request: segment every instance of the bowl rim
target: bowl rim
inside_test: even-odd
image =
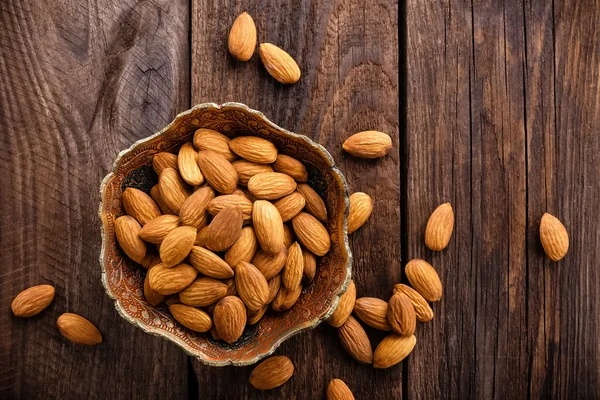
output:
[[[350,204],[348,186],[344,175],[338,168],[333,158],[326,148],[305,135],[297,134],[279,126],[273,122],[261,112],[253,109],[242,103],[236,102],[226,102],[220,105],[212,102],[206,102],[194,106],[176,115],[170,123],[156,133],[135,142],[127,148],[119,152],[113,163],[112,168],[103,179],[100,186],[100,201],[98,215],[100,219],[101,247],[99,261],[102,274],[101,278],[105,293],[114,301],[114,306],[121,317],[146,333],[166,339],[180,347],[186,354],[199,360],[206,365],[213,366],[225,366],[229,365],[238,366],[251,365],[273,354],[282,343],[291,337],[309,329],[313,329],[332,315],[339,305],[340,298],[347,290],[352,274],[353,255],[349,243],[347,227]],[[303,324],[288,331],[275,341],[269,350],[247,361],[237,361],[233,359],[215,360],[206,358],[202,352],[195,352],[190,349],[177,337],[164,332],[153,331],[136,319],[129,316],[124,310],[119,298],[109,290],[107,273],[104,264],[107,239],[102,215],[105,189],[108,182],[115,173],[122,158],[137,147],[161,135],[171,128],[179,120],[197,110],[207,108],[222,109],[226,107],[241,109],[262,119],[265,123],[286,134],[304,141],[310,146],[325,156],[330,165],[330,171],[336,175],[342,183],[345,208],[343,222],[343,245],[348,257],[346,265],[346,276],[338,292],[334,294],[328,311],[321,317],[317,317]]]

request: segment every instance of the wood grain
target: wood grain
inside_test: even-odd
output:
[[[98,211],[100,183],[119,151],[164,126],[180,110],[189,107],[188,31],[188,2],[122,2],[102,1],[95,3],[71,0],[59,2],[4,1],[0,5],[0,119],[2,123],[0,167],[0,240],[2,247],[0,254],[0,290],[2,339],[0,343],[0,399],[29,398],[181,398],[187,395],[187,357],[173,345],[144,333],[122,320],[102,288],[99,263],[100,244]],[[97,325],[104,336],[104,344],[91,348],[82,348],[66,341],[55,327],[56,317],[67,311],[81,314]],[[56,297],[50,308],[30,320],[16,319],[8,310],[12,298],[25,288],[41,282],[56,286]],[[165,371],[169,371],[169,379],[163,379]]]
[[[193,1],[192,13],[192,103],[238,101],[263,112],[276,123],[290,130],[307,135],[325,146],[340,166],[353,190],[373,194],[376,211],[366,226],[356,232],[352,240],[354,259],[353,270],[359,296],[390,296],[393,284],[400,280],[400,180],[398,114],[398,8],[394,1],[255,1],[232,6],[230,2]],[[313,331],[302,333],[286,341],[275,353],[289,356],[297,368],[293,378],[281,388],[261,393],[246,383],[252,368],[212,368],[194,363],[198,381],[198,398],[291,398],[306,399],[323,398],[327,384],[333,377],[347,381],[357,398],[402,398],[401,366],[382,371],[354,362],[344,351],[339,343],[336,330],[323,324]],[[282,47],[296,59],[302,71],[302,78],[294,86],[283,86],[266,74],[257,54],[247,63],[233,61],[227,52],[226,39],[230,27],[237,14],[247,10],[257,23],[259,42],[270,42]],[[341,148],[344,138],[367,128],[390,132],[396,150],[383,160],[371,162],[358,160],[343,154]],[[371,331],[374,347],[382,337]],[[234,386],[213,382],[237,382]]]

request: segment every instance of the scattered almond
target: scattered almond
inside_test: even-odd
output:
[[[181,226],[170,231],[161,242],[159,251],[161,260],[164,265],[168,267],[174,266],[182,262],[188,255],[194,244],[196,237],[196,229],[189,226]]]
[[[423,322],[427,322],[431,320],[434,316],[433,311],[425,299],[415,290],[409,286],[402,284],[398,284],[394,286],[394,293],[403,293],[409,298],[412,303],[415,310],[416,317],[419,321]]]
[[[290,290],[281,285],[279,290],[277,294],[271,304],[271,308],[277,312],[283,312],[289,310],[297,301],[302,291],[302,285],[299,285],[296,289]]]
[[[265,139],[253,136],[241,136],[233,139],[229,142],[230,149],[241,158],[255,163],[264,164],[272,164],[277,158],[278,151],[273,143]]]
[[[418,292],[427,300],[433,302],[438,301],[442,295],[442,285],[439,276],[433,267],[425,261],[420,259],[413,259],[405,266],[405,272],[408,279],[413,288]]]
[[[201,332],[208,332],[212,327],[212,321],[209,315],[205,312],[197,308],[182,304],[174,304],[169,306],[169,310],[175,319],[185,327],[194,331]]]
[[[197,269],[201,273],[206,276],[218,279],[227,279],[234,276],[234,272],[228,263],[227,263],[216,254],[209,250],[198,246],[193,246],[189,254],[188,259],[191,265]]]
[[[292,377],[294,371],[294,367],[290,359],[284,356],[274,356],[264,360],[251,372],[249,380],[252,386],[260,390],[268,390],[282,385]]]
[[[373,208],[371,197],[365,193],[359,192],[355,192],[350,197],[350,207],[348,219],[348,234],[351,234],[361,227],[366,222],[370,216]]]
[[[121,248],[129,258],[136,262],[141,263],[145,256],[146,252],[146,244],[140,239],[139,234],[141,227],[139,223],[132,216],[121,216],[115,220],[114,227],[117,240]]]
[[[236,18],[229,33],[228,42],[229,51],[233,57],[240,61],[248,61],[252,56],[256,47],[257,39],[256,27],[252,18],[248,13],[244,12]]]
[[[327,388],[326,399],[329,400],[356,400],[351,391],[348,387],[342,380],[338,379],[332,379],[329,384]]]
[[[193,143],[197,150],[201,151],[204,150],[211,150],[221,155],[230,162],[236,159],[236,155],[232,153],[229,147],[229,143],[230,139],[226,136],[214,130],[201,128],[195,131]]]
[[[297,190],[304,196],[306,204],[306,210],[322,222],[327,222],[327,212],[325,204],[322,198],[318,195],[314,189],[307,184],[301,183],[297,185]]]
[[[387,155],[392,146],[392,142],[390,136],[382,132],[376,131],[363,131],[353,135],[344,142],[343,149],[350,154],[356,157],[370,159],[380,158]]]
[[[259,54],[265,68],[270,75],[282,84],[291,84],[295,83],[300,79],[301,73],[297,63],[295,61],[289,54],[280,48],[270,43],[261,43],[259,47]]]
[[[196,186],[201,184],[204,182],[204,178],[198,165],[197,160],[197,153],[192,144],[188,142],[182,145],[178,154],[178,168],[181,176],[189,185]]]
[[[267,303],[269,295],[269,290],[267,281],[260,271],[253,265],[247,262],[241,262],[236,266],[235,277],[236,286],[239,296],[249,310],[258,310],[264,307]]]
[[[548,213],[546,213],[542,216],[539,230],[541,243],[546,254],[553,261],[558,261],[564,257],[567,253],[569,248],[569,239],[568,234],[564,226],[559,219]]]
[[[267,303],[271,303],[276,296],[281,286],[281,274],[276,275],[270,279],[268,281],[269,294]]]
[[[298,214],[304,209],[306,203],[303,195],[296,191],[295,191],[290,194],[273,203],[279,212],[284,223],[290,220]]]
[[[239,339],[243,332],[247,321],[246,308],[243,302],[238,297],[232,296],[226,296],[218,302],[214,310],[213,318],[213,322],[216,328],[218,334],[222,339],[228,343],[233,343]]]
[[[330,236],[326,228],[314,217],[306,212],[302,212],[292,219],[292,224],[296,235],[302,244],[304,246],[313,253],[318,256],[324,256],[329,251],[331,244]]]
[[[360,363],[368,364],[372,363],[373,357],[373,351],[368,337],[364,329],[354,317],[349,316],[345,323],[338,329],[338,336],[343,347],[350,356]]]
[[[448,245],[453,231],[454,223],[454,214],[450,203],[444,203],[436,208],[429,218],[425,232],[425,243],[428,248],[434,251],[441,251]]]
[[[179,216],[183,225],[191,226],[197,229],[201,229],[206,225],[208,220],[207,209],[208,204],[215,198],[214,190],[208,185],[197,190],[185,200],[180,209]]]
[[[292,290],[301,284],[304,268],[303,261],[302,250],[299,244],[296,241],[288,250],[288,257],[282,273],[282,282],[285,287]]]
[[[178,216],[169,214],[162,215],[150,221],[143,226],[139,232],[139,237],[149,243],[158,244],[162,242],[168,233],[180,226],[180,220]]]
[[[253,205],[253,209],[252,220],[256,236],[261,247],[264,251],[270,254],[278,254],[284,247],[283,238],[284,240],[284,233],[283,222],[279,213],[274,205],[267,201],[263,200],[256,200]]]
[[[181,291],[191,285],[194,281],[197,275],[197,271],[192,266],[185,264],[179,264],[173,267],[168,267],[162,263],[155,266],[148,271],[149,284],[152,289],[162,295],[170,295]]]
[[[317,263],[316,256],[312,253],[306,249],[302,248],[303,260],[304,269],[303,270],[303,275],[305,283],[311,283],[314,278],[316,273]]]
[[[251,178],[256,175],[262,173],[269,172],[273,172],[273,168],[269,165],[265,164],[260,164],[252,162],[245,160],[235,160],[232,164],[236,171],[238,175],[239,180],[239,184],[246,186]]]
[[[209,226],[206,226],[202,228],[197,232],[195,240],[194,245],[197,246],[205,247],[210,231]]]
[[[182,303],[190,306],[201,307],[208,306],[217,302],[227,295],[228,289],[226,284],[221,281],[214,279],[205,277],[201,277],[196,279],[193,283],[179,293],[179,298]]]
[[[222,155],[212,150],[203,150],[198,153],[197,159],[201,170],[207,182],[216,190],[222,194],[230,194],[236,189],[238,182],[237,172],[230,162]]]
[[[350,316],[354,308],[356,299],[356,288],[353,280],[350,280],[346,292],[340,296],[338,307],[336,309],[327,321],[331,326],[338,328],[343,325]]]
[[[148,272],[144,280],[144,284],[143,289],[144,297],[152,306],[156,306],[161,303],[165,300],[165,296],[161,295],[150,287],[148,276]],[[154,267],[155,266],[150,266],[149,270]]]
[[[306,182],[308,179],[308,174],[305,166],[301,162],[294,158],[283,154],[278,154],[276,161],[273,164],[273,169],[278,172],[283,173],[288,175],[298,182]]]
[[[161,176],[160,175],[165,168],[172,168],[176,170],[178,169],[177,155],[166,152],[158,152],[153,157],[153,168],[157,175]]]
[[[395,293],[390,299],[388,303],[388,311],[387,318],[394,332],[399,335],[410,335],[414,334],[416,327],[416,316],[414,307],[410,299],[404,293]]]
[[[211,200],[208,204],[207,209],[210,214],[215,215],[222,211],[226,207],[234,206],[238,206],[242,210],[243,216],[243,220],[246,222],[251,220],[252,211],[253,207],[253,202],[246,198],[235,194],[225,195],[218,196]]]
[[[171,210],[166,203],[162,197],[160,193],[159,185],[157,184],[152,187],[150,191],[150,195],[151,197],[159,207],[163,214],[174,214],[174,211]]]
[[[284,227],[284,238],[283,240],[284,246],[287,250],[296,239],[296,238],[292,230],[288,225],[284,224],[283,229]]]
[[[98,344],[102,342],[102,335],[95,325],[85,318],[79,315],[72,313],[64,313],[57,319],[57,326],[61,334],[67,339],[77,344],[82,345],[90,346]]]
[[[38,314],[50,305],[54,298],[55,292],[55,288],[50,285],[44,284],[31,287],[20,292],[14,299],[11,304],[12,313],[17,317],[28,318]]]
[[[252,264],[261,272],[266,279],[270,279],[280,273],[284,266],[286,261],[287,261],[288,249],[284,247],[279,253],[275,255],[270,255],[260,248],[256,253],[256,254],[252,260]]]
[[[242,228],[239,238],[236,241],[226,252],[224,257],[225,261],[233,268],[243,261],[247,262],[251,262],[257,252],[259,245],[253,228],[249,226]]]
[[[164,168],[159,176],[159,187],[160,195],[165,203],[169,208],[171,210],[177,214],[179,214],[182,205],[188,197],[190,193],[188,191],[185,183],[176,170],[171,168]]]
[[[399,363],[411,353],[415,346],[416,342],[416,338],[414,335],[408,336],[400,336],[396,334],[390,334],[381,341],[374,352],[373,359],[373,366],[376,368],[387,368]]]
[[[214,251],[220,252],[226,250],[233,245],[240,236],[243,224],[243,214],[241,208],[237,206],[229,206],[222,209],[213,219],[209,226],[208,236],[206,239],[206,247]]]
[[[129,186],[123,193],[122,198],[124,208],[126,213],[137,220],[142,226],[161,215],[161,212],[158,206],[151,197],[141,190]]]
[[[279,199],[295,191],[297,185],[293,178],[285,174],[277,172],[264,172],[266,173],[261,173],[254,176],[248,181],[248,190],[258,199],[274,200]]]
[[[363,297],[356,300],[353,309],[355,315],[364,323],[376,329],[383,331],[389,331],[393,329],[387,319],[388,309],[388,303],[381,299],[369,297]]]
[[[246,322],[250,325],[253,325],[259,322],[266,312],[268,308],[267,304],[264,307],[258,310],[247,310],[247,317],[248,321]]]

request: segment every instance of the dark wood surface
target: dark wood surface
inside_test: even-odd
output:
[[[110,2],[0,0],[0,276],[0,398],[197,399],[279,398],[322,399],[327,382],[334,377],[346,380],[358,399],[513,398],[598,398],[600,394],[600,234],[598,210],[600,199],[600,5],[590,1],[452,1],[321,0],[240,2],[195,0]],[[413,256],[428,259],[438,271],[444,284],[444,297],[434,305],[435,320],[418,326],[416,351],[401,365],[383,371],[355,363],[341,348],[334,329],[325,324],[287,340],[276,352],[290,357],[297,368],[293,379],[282,387],[263,394],[246,383],[251,368],[210,368],[190,359],[174,345],[136,329],[118,316],[100,283],[99,252],[98,187],[119,151],[167,124],[178,112],[203,102],[239,101],[261,111],[278,124],[323,143],[340,165],[352,189],[372,194],[376,208],[369,222],[351,238],[358,296],[388,297],[394,283],[405,280],[401,267]],[[275,82],[263,69],[256,54],[248,63],[235,62],[227,53],[226,36],[233,19],[244,10],[256,20],[259,40],[281,45],[299,62],[303,75],[299,83],[288,88]],[[348,135],[364,129],[379,129],[391,134],[395,148],[388,157],[372,163],[343,155],[340,145]],[[104,344],[83,349],[65,341],[54,327],[57,316],[69,310],[87,316],[103,332]],[[571,250],[564,260],[554,264],[544,257],[538,237],[539,218],[547,211],[561,218],[570,234]],[[432,209],[449,200],[456,213],[456,227],[448,250],[432,253],[423,244],[424,227]],[[52,307],[30,320],[13,318],[8,305],[20,290],[38,283],[52,283],[58,290]],[[382,336],[369,330],[374,347]]]

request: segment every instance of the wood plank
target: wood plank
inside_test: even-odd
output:
[[[400,212],[398,111],[398,9],[395,1],[329,1],[325,0],[299,1],[236,2],[195,0],[192,9],[192,103],[238,101],[263,112],[276,123],[295,132],[306,134],[325,146],[338,162],[353,190],[367,192],[374,197],[376,210],[367,225],[357,232],[352,240],[354,259],[354,275],[360,296],[390,296],[393,284],[400,280]],[[275,353],[289,356],[296,366],[294,377],[281,388],[261,393],[246,383],[252,368],[211,368],[195,362],[199,398],[321,398],[330,379],[338,377],[349,383],[357,398],[402,398],[401,366],[381,371],[354,362],[342,349],[334,329],[323,324],[313,331],[303,333],[286,341]],[[235,62],[228,55],[226,45],[228,30],[236,16],[247,10],[256,20],[259,41],[273,42],[287,50],[299,63],[303,76],[298,84],[287,87],[278,84],[263,70],[257,53],[248,63]],[[373,162],[359,161],[341,154],[342,141],[351,134],[366,129],[378,129],[391,133],[396,149],[384,160]],[[373,346],[382,337],[373,333]],[[233,385],[214,384],[215,382],[237,382]]]
[[[99,263],[100,243],[98,209],[100,183],[119,151],[162,127],[189,105],[188,6],[186,1],[122,2],[101,1],[95,4],[79,0],[40,2],[24,1],[3,1],[0,5],[0,119],[2,127],[0,165],[0,240],[2,247],[0,254],[0,301],[5,312],[0,313],[3,337],[0,343],[0,399],[21,398],[180,398],[187,395],[187,357],[175,346],[135,328],[120,317],[102,287]],[[29,320],[16,319],[8,310],[9,303],[24,287],[48,282],[56,287],[56,297],[49,309]],[[105,343],[92,348],[79,347],[62,338],[55,326],[56,317],[67,311],[81,314],[97,325],[103,334]]]

